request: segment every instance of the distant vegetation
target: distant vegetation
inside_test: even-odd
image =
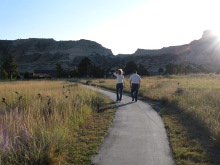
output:
[[[209,73],[208,69],[207,71],[203,66],[200,65],[190,64],[185,65],[187,64],[175,64],[169,63],[168,65],[167,63],[164,74],[174,75],[179,74],[183,74],[198,73]],[[158,72],[160,72],[159,70]]]
[[[22,78],[23,79],[28,79],[51,78],[63,78],[80,77],[80,78],[84,77],[99,78],[108,77],[112,77],[112,73],[117,69],[115,67],[113,71],[113,69],[108,67],[102,67],[98,65],[96,65],[87,57],[82,58],[82,59],[77,67],[70,70],[65,70],[60,63],[58,63],[54,66],[55,70],[40,70],[35,73],[37,74],[28,72],[23,73],[19,73],[17,69],[18,67],[14,57],[13,56],[9,56],[9,58],[4,61],[0,68],[0,78],[4,80],[7,79],[14,80]],[[135,70],[139,71],[138,72],[141,76],[160,75],[186,74],[195,73],[208,73],[208,69],[207,71],[203,66],[199,65],[191,64],[178,64],[168,63],[164,68],[160,67],[157,72],[151,73],[147,70],[152,68],[147,68],[142,64],[137,65],[134,61],[128,61],[125,65],[119,66],[117,67],[124,70],[124,74],[128,75],[132,73],[134,69]]]
[[[9,57],[9,58],[5,60],[1,67],[0,68],[1,69],[0,72],[0,78],[5,79],[15,79],[19,78],[19,74],[17,70],[17,66],[18,67],[15,61],[14,57],[10,56]]]

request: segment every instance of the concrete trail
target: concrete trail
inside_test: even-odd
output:
[[[171,151],[166,133],[164,124],[162,120],[155,110],[148,104],[138,100],[137,102],[132,102],[130,97],[123,95],[122,101],[116,104],[117,108],[116,115],[112,125],[110,128],[107,136],[104,140],[97,155],[94,156],[93,161],[93,165],[171,165],[175,164],[172,157]],[[110,99],[115,100],[116,98],[116,94],[112,92],[107,91],[89,86],[84,86],[91,89],[96,90],[110,97]]]

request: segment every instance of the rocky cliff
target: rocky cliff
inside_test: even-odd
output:
[[[215,71],[220,70],[220,39],[215,35],[214,35],[212,31],[207,30],[206,32],[205,30],[202,36],[199,40],[195,40],[189,43],[184,45],[176,46],[165,47],[161,49],[150,50],[146,49],[138,49],[132,56],[145,58],[144,59],[146,60],[150,58],[157,58],[161,61],[161,63],[156,65],[162,65],[168,62],[169,62],[164,59],[169,59],[168,56],[172,56],[173,57],[171,61],[170,62],[180,64],[194,64],[201,65],[206,68],[210,70]]]
[[[54,69],[57,63],[61,64],[66,69],[73,67],[74,61],[75,58],[93,55],[93,54],[97,54],[104,57],[110,57],[114,56],[111,50],[103,47],[103,46],[95,42],[87,40],[71,41],[56,41],[52,39],[39,39],[33,38],[31,39],[22,39],[10,41],[8,40],[0,40],[0,63],[5,60],[9,55],[14,56],[19,67],[18,68],[21,72],[27,71],[31,72],[36,69]]]
[[[19,67],[18,68],[20,72],[32,72],[37,69],[54,70],[57,63],[61,64],[64,69],[72,69],[79,64],[79,63],[85,56],[89,57],[94,65],[107,68],[118,67],[124,67],[128,61],[134,61],[138,65],[142,65],[149,70],[153,72],[157,72],[159,68],[165,68],[167,64],[171,63],[176,64],[195,64],[206,68],[211,71],[220,71],[220,40],[210,31],[205,31],[199,40],[195,40],[185,45],[165,47],[161,49],[150,50],[146,49],[139,49],[133,54],[120,54],[116,56],[113,55],[110,49],[105,48],[101,45],[93,41],[86,40],[72,41],[56,41],[52,39],[23,39],[11,41],[7,40],[0,40],[0,65],[10,55],[14,56]]]

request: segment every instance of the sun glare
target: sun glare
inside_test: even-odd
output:
[[[213,30],[213,34],[216,38],[217,36],[217,40],[220,40],[220,30]]]

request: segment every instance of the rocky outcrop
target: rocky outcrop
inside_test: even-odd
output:
[[[200,65],[211,71],[220,71],[220,42],[212,31],[205,31],[199,40],[195,40],[185,45],[165,47],[161,49],[156,49],[152,50],[146,49],[139,49],[133,54],[120,54],[116,56],[113,55],[110,49],[105,48],[101,45],[93,41],[86,40],[72,41],[56,41],[52,39],[38,39],[34,38],[30,39],[21,39],[12,41],[6,40],[0,40],[0,65],[10,55],[14,56],[19,67],[19,72],[31,72],[34,70],[54,70],[58,62],[65,69],[70,70],[76,67],[84,57],[89,57],[93,64],[100,67],[105,68],[119,67],[122,68],[130,61],[134,61],[138,65],[142,65],[153,72],[157,72],[159,68],[165,68],[166,65],[170,63],[177,64],[194,64],[200,66]]]
[[[214,35],[213,31],[208,30],[204,32],[202,36],[199,40],[195,40],[188,44],[177,46],[163,47],[165,48],[159,49],[150,50],[146,49],[139,49],[132,55],[137,57],[141,56],[146,58],[144,59],[148,59],[149,55],[151,57],[156,56],[160,57],[161,63],[165,63],[165,56],[172,56],[176,57],[175,60],[172,60],[173,63],[179,63],[183,64],[190,63],[204,66],[206,68],[213,71],[216,71],[220,69],[220,39],[218,39],[216,35]]]
[[[109,57],[114,56],[111,50],[103,47],[103,46],[95,42],[87,40],[71,41],[56,41],[52,39],[39,39],[34,38],[30,39],[21,39],[12,41],[4,40],[0,40],[0,58],[1,62],[5,60],[10,55],[15,57],[16,61],[19,65],[19,71],[32,71],[36,69],[54,69],[57,63],[61,64],[65,68],[70,68],[72,65],[75,58],[81,56],[89,56],[93,54],[98,54],[104,57]]]

